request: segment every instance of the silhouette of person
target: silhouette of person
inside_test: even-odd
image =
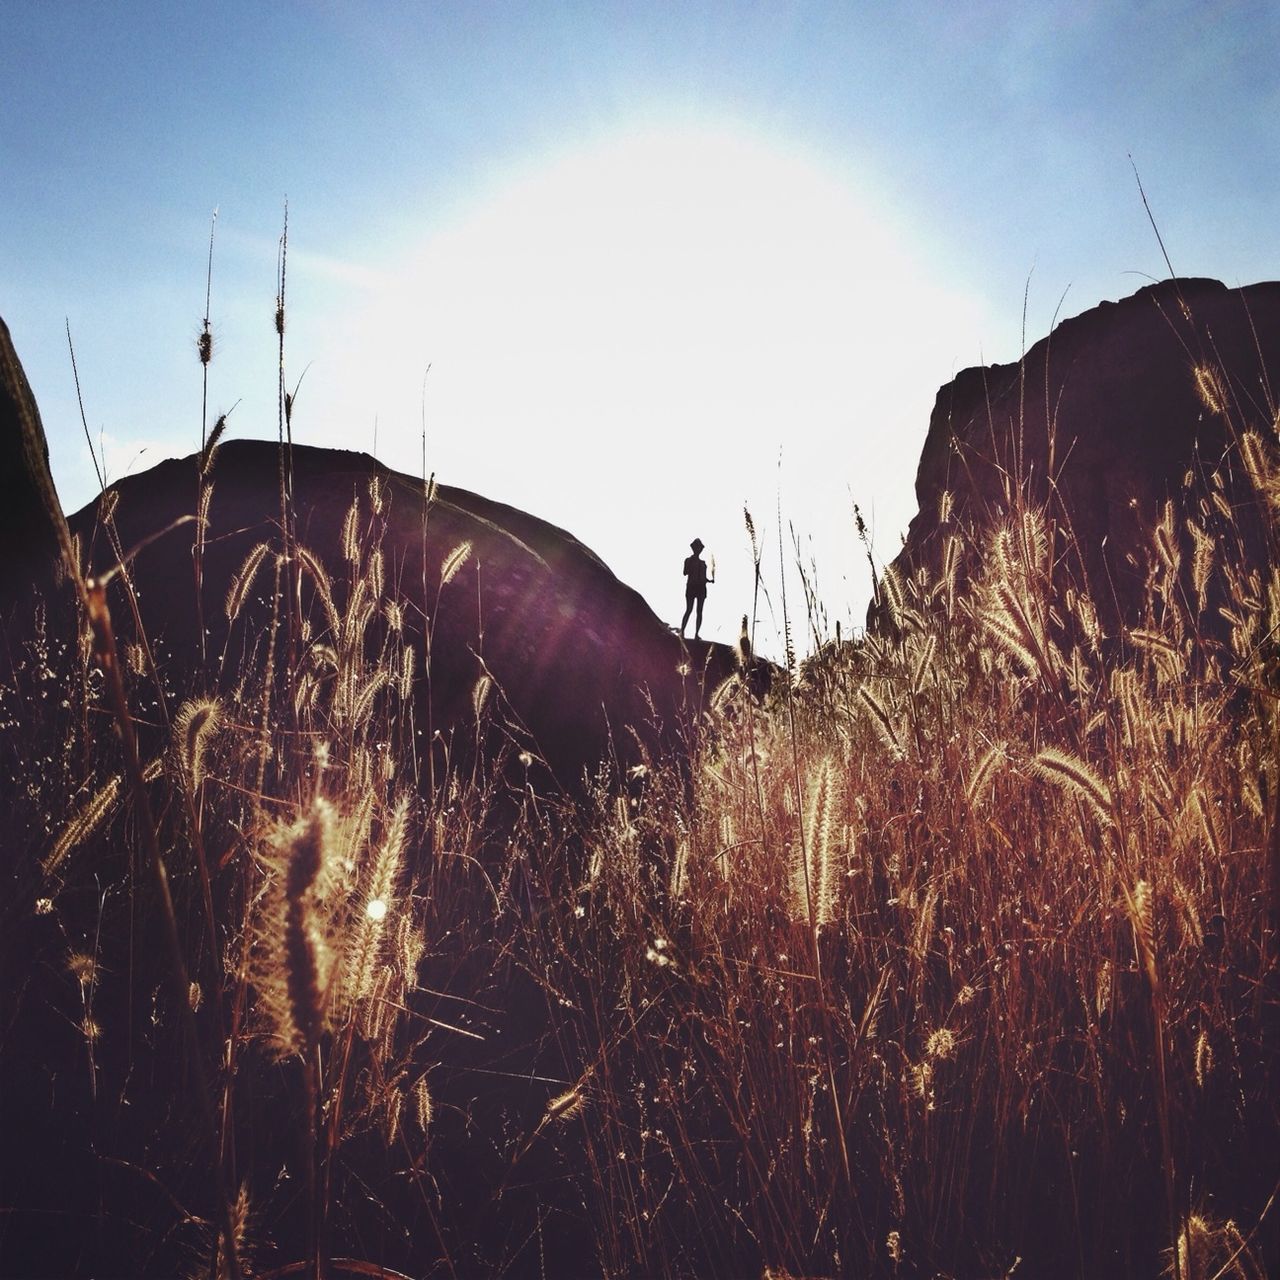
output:
[[[679,631],[683,638],[691,614],[696,606],[695,639],[699,639],[708,582],[706,563],[702,560],[700,554],[704,546],[700,539],[696,538],[690,544],[693,554],[684,560],[683,573],[686,579],[686,606]]]

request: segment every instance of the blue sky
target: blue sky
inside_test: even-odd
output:
[[[298,392],[297,438],[371,450],[394,465],[416,470],[422,414],[439,477],[518,504],[576,532],[669,617],[681,607],[678,564],[695,532],[718,552],[722,578],[708,608],[711,634],[734,635],[749,574],[740,509],[746,500],[773,537],[780,517],[811,544],[833,616],[860,617],[866,589],[847,514],[851,498],[875,514],[877,546],[887,559],[912,512],[911,482],[936,388],[965,364],[1018,358],[1023,290],[1029,278],[1028,341],[1043,335],[1061,299],[1068,315],[1166,273],[1127,159],[1136,160],[1176,271],[1244,283],[1274,277],[1280,141],[1280,8],[1267,4],[341,4],[103,5],[6,4],[0,122],[0,304],[40,401],[63,501],[78,508],[96,485],[76,410],[63,324],[71,322],[90,427],[114,476],[196,447],[200,430],[198,333],[210,216],[215,206],[213,410],[233,405],[232,434],[275,435],[272,305],[283,200],[290,208],[289,372]]]

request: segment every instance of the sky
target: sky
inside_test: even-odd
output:
[[[877,561],[891,560],[915,508],[913,478],[937,389],[965,366],[1010,361],[1064,317],[1169,274],[1134,179],[1136,166],[1175,271],[1242,284],[1277,277],[1274,234],[1280,204],[1280,6],[1268,3],[679,3],[93,4],[7,0],[0,81],[0,305],[42,410],[55,480],[68,511],[92,499],[99,485],[77,402],[66,333],[73,339],[89,436],[109,480],[198,448],[202,431],[199,335],[214,211],[209,420],[228,410],[229,436],[277,436],[274,312],[279,239],[288,206],[286,365],[296,441],[363,450],[410,474],[427,471],[568,528],[673,623],[684,606],[680,566],[694,535],[717,561],[704,635],[732,641],[753,599],[744,507],[751,509],[773,585],[760,625],[777,633],[779,563],[788,564],[791,612],[803,615],[796,564],[815,581],[830,627],[861,623],[870,587],[851,507],[868,518]]]

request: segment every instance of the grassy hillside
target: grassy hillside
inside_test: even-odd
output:
[[[476,756],[458,739],[501,716],[501,690],[483,675],[471,691],[474,723],[438,749],[429,776],[412,691],[428,656],[408,643],[367,513],[381,502],[377,479],[357,497],[337,564],[284,544],[255,549],[224,604],[233,626],[251,591],[273,605],[251,669],[207,668],[181,689],[144,642],[118,646],[97,584],[48,597],[1,701],[3,768],[13,779],[4,921],[2,1269],[5,1274],[914,1276],[1110,1275],[1259,1278],[1280,1263],[1277,1241],[1277,793],[1275,629],[1280,622],[1280,576],[1240,555],[1236,514],[1210,475],[1193,481],[1134,554],[1149,566],[1140,626],[1104,636],[1060,513],[1017,506],[980,531],[940,518],[950,547],[937,580],[881,575],[882,628],[860,644],[828,642],[781,674],[766,702],[731,680],[690,749],[692,770],[656,758],[617,777],[606,761],[575,798],[538,793],[515,751]],[[1229,465],[1247,468],[1265,510],[1276,504],[1275,435],[1241,426]]]

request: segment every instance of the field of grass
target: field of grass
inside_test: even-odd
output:
[[[1244,553],[1237,512],[1213,476],[1200,476],[1168,506],[1138,555],[1150,568],[1130,626],[1103,629],[1060,514],[1018,504],[978,530],[945,518],[937,572],[879,574],[880,627],[856,643],[814,633],[809,660],[789,658],[763,701],[737,681],[722,688],[684,766],[656,759],[617,778],[606,767],[573,798],[536,793],[516,755],[465,750],[495,713],[495,692],[483,676],[451,750],[424,757],[415,692],[425,657],[385,579],[375,481],[353,506],[341,563],[324,565],[287,538],[254,551],[224,603],[234,631],[252,596],[271,606],[259,660],[241,669],[212,653],[181,686],[141,636],[118,640],[94,583],[48,598],[0,702],[0,768],[13,779],[5,925],[0,1272],[102,1275],[1102,1276],[1261,1277],[1278,1265],[1277,886],[1276,562]],[[1274,429],[1265,423],[1228,460],[1251,474],[1260,511],[1277,496]]]

